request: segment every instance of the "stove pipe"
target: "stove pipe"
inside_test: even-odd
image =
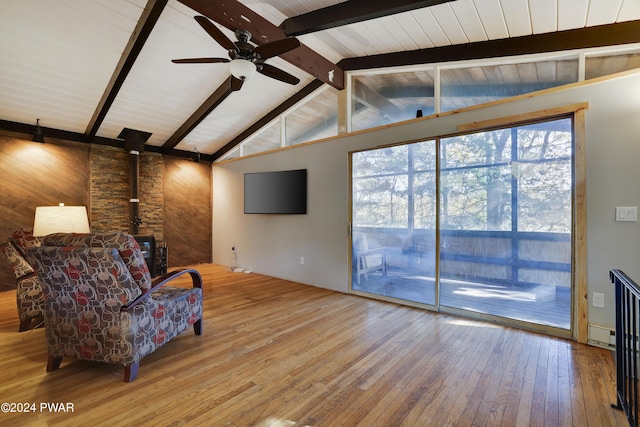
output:
[[[117,138],[124,139],[124,148],[129,152],[130,178],[130,191],[129,210],[130,224],[129,233],[133,235],[139,234],[139,228],[142,222],[139,212],[139,190],[140,160],[140,154],[144,152],[144,147],[145,143],[151,135],[150,133],[124,128]]]

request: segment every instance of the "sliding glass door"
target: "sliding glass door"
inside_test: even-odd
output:
[[[352,289],[383,296],[431,305],[436,304],[436,254],[435,250],[436,234],[436,157],[435,140],[356,153],[352,155],[353,180],[352,185],[352,260],[353,270]]]
[[[573,138],[571,117],[537,123],[354,153],[352,159],[352,291],[432,306],[443,311],[474,313],[481,316],[491,316],[571,330],[572,299]]]

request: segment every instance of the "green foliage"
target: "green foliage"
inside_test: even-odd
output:
[[[485,230],[559,232],[569,233],[571,229],[572,187],[572,139],[570,118],[524,126],[440,139],[440,171],[440,228],[456,230]],[[355,226],[406,228],[411,224],[416,228],[436,229],[436,141],[426,141],[417,143],[362,152],[353,154],[353,222]]]

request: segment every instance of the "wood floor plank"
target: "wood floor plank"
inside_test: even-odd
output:
[[[532,399],[531,416],[529,422],[529,427],[543,427],[547,421],[545,417],[546,397],[546,388],[548,377],[547,372],[548,366],[549,348],[551,344],[551,340],[541,340],[535,370],[535,372]]]
[[[456,421],[456,425],[485,425],[486,421],[487,411],[483,411],[481,407],[484,401],[488,389],[491,388],[491,393],[495,392],[495,386],[492,382],[496,375],[501,375],[499,358],[505,338],[506,329],[500,329],[499,332],[490,343],[485,353],[480,355],[481,361],[477,366],[473,377],[470,378],[474,386],[469,388],[470,395],[461,414],[459,419]]]
[[[454,331],[454,338],[449,340],[447,347],[453,347],[454,352],[452,357],[447,360],[446,364],[438,367],[446,375],[441,386],[431,390],[429,395],[418,403],[405,420],[405,425],[443,425],[451,409],[451,402],[456,399],[460,391],[459,385],[465,382],[468,374],[470,355],[474,354],[483,341],[476,332],[476,327],[493,327],[489,324],[484,324],[457,318],[457,326]]]
[[[519,334],[511,339],[511,343],[505,343],[504,350],[501,354],[500,365],[498,365],[493,379],[493,383],[487,386],[482,406],[479,415],[486,417],[486,421],[483,422],[482,418],[476,418],[473,423],[479,423],[491,426],[497,426],[501,425],[504,414],[507,404],[510,389],[513,382],[517,363],[523,341],[521,335]]]
[[[74,412],[0,413],[0,425],[117,425],[121,426],[200,425],[228,427],[241,426],[468,426],[527,426],[531,425],[588,426],[625,426],[624,414],[610,407],[615,397],[615,367],[610,351],[561,339],[464,318],[344,294],[255,274],[231,273],[227,268],[215,265],[197,265],[204,281],[204,335],[196,336],[189,330],[142,360],[138,377],[133,383],[123,383],[123,368],[65,358],[57,372],[45,373],[47,354],[43,328],[19,334],[14,291],[0,293],[0,395],[4,401],[27,403],[55,402],[73,404]],[[190,286],[187,278],[176,283],[180,286]]]
[[[548,347],[548,354],[547,363],[545,368],[546,372],[546,380],[544,416],[544,426],[561,426],[560,421],[558,387],[559,374],[558,355],[558,341],[552,341]]]
[[[596,366],[591,364],[592,361],[588,352],[581,348],[577,350],[577,356],[580,368],[580,376],[582,380],[582,390],[584,397],[587,421],[589,426],[606,425],[606,420],[603,419],[604,414],[588,402],[593,402],[596,398],[596,392],[598,388],[594,374],[598,370]]]
[[[558,346],[558,396],[571,396],[571,374],[570,345],[564,342],[560,342]],[[558,403],[560,426],[572,425],[572,414],[571,399],[565,399],[559,398]]]
[[[569,357],[569,362],[571,389],[571,410],[573,425],[588,425],[586,406],[589,403],[585,401],[585,397],[583,391],[583,382],[580,363],[581,361],[578,359],[579,347],[571,347]]]
[[[431,333],[429,329],[421,328],[422,331],[412,331],[409,340],[404,340],[400,345],[411,349],[399,359],[393,360],[393,365],[388,364],[388,369],[394,372],[393,376],[383,375],[379,370],[375,377],[375,382],[367,386],[362,405],[353,407],[348,401],[343,402],[340,408],[333,412],[337,414],[341,411],[340,418],[347,425],[353,425],[357,423],[364,425],[400,425],[411,410],[428,390],[433,387],[437,387],[443,373],[441,368],[443,359],[447,358],[454,348],[444,350],[431,347],[423,340],[417,340],[413,337]],[[451,330],[441,332],[442,339],[450,339],[455,331]],[[434,323],[427,323],[426,328],[433,327]],[[360,411],[352,411],[357,407]],[[394,389],[390,395],[389,389]]]
[[[611,404],[616,404],[615,383],[615,371],[610,371],[602,368],[610,362],[614,354],[597,353],[587,355],[591,360],[589,365],[593,366],[592,375],[594,379],[594,385],[598,390],[597,395],[607,395]],[[603,425],[610,425],[627,426],[628,424],[624,416],[622,411],[611,411],[601,413],[602,421]]]
[[[541,342],[545,341],[542,337],[537,336],[528,341],[531,348],[528,354],[529,357],[523,366],[523,381],[521,385],[520,398],[518,402],[518,409],[515,426],[529,426],[532,422],[532,418],[536,419],[542,416],[541,412],[532,414],[533,409],[536,404],[534,401],[535,380],[537,372],[537,364],[540,352]]]
[[[519,342],[519,352],[513,356],[516,358],[511,376],[511,381],[506,402],[506,405],[502,414],[501,425],[506,426],[513,426],[517,425],[517,419],[520,407],[520,402],[524,388],[527,364],[529,360],[530,354],[532,348],[530,339],[525,332],[521,332],[514,338],[514,342]]]

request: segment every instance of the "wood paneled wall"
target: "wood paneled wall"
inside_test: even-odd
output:
[[[0,239],[5,240],[17,228],[32,228],[36,206],[61,204],[85,206],[89,204],[89,145],[62,141],[53,141],[47,137],[47,143],[42,144],[19,138],[0,135],[0,171],[2,176],[0,180]],[[4,255],[0,255],[0,291],[15,288],[15,278]]]
[[[129,163],[128,155],[123,149],[65,141],[47,139],[45,144],[35,143],[20,136],[0,135],[0,231],[0,239],[5,240],[18,227],[32,228],[36,206],[63,204],[70,205],[88,206],[93,230],[101,232],[119,230],[128,231],[129,221],[128,205],[129,195],[128,177]],[[208,263],[212,261],[212,183],[210,162],[195,163],[190,160],[152,153],[143,153],[141,160],[141,213],[146,226],[144,233],[156,235],[157,239],[166,241],[169,249],[169,267]],[[0,291],[15,288],[15,278],[4,255],[0,255]]]
[[[164,229],[165,239],[168,243],[169,266],[182,266],[203,263],[210,263],[212,259],[212,186],[211,163],[197,163],[169,156],[164,156]]]

